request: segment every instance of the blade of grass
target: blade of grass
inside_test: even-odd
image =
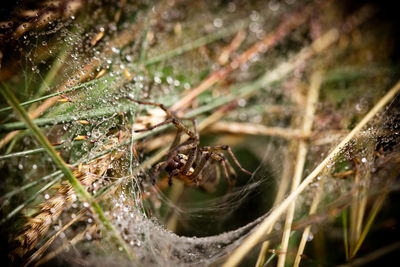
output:
[[[14,195],[19,193],[30,188],[48,180],[53,177],[58,175],[61,174],[61,171],[57,171],[49,175],[42,177],[42,178],[29,183],[22,186],[21,187],[9,192],[1,197],[4,199],[5,199],[9,198]],[[59,180],[63,177],[61,176],[59,176],[54,179],[54,180],[58,181]],[[12,217],[12,216],[7,219],[7,220]],[[4,204],[5,203],[1,204],[4,205]]]
[[[6,222],[11,218],[17,214],[30,203],[34,201],[35,199],[52,186],[58,181],[62,178],[63,175],[60,175],[37,191],[23,203],[18,206],[10,212],[0,221],[0,225],[2,225]]]
[[[349,223],[354,227],[349,228],[355,232],[349,235],[354,239],[350,239],[350,258],[354,251],[360,238],[362,230],[365,213],[367,206],[368,195],[367,192],[369,189],[371,172],[370,171],[369,164],[364,164],[361,162],[356,165],[356,177],[359,182],[355,184],[356,188],[354,199],[354,201],[356,204],[354,208],[354,221]],[[370,142],[365,146],[364,150],[366,154],[367,162],[372,162],[375,155],[375,143]]]
[[[371,228],[372,224],[383,204],[385,199],[389,192],[388,188],[388,184],[386,184],[384,192],[380,195],[379,196],[375,201],[370,214],[368,218],[365,226],[362,232],[361,233],[359,238],[351,254],[349,259],[353,259],[356,255],[366,237],[368,233]]]
[[[383,256],[396,250],[400,249],[400,242],[396,242],[387,246],[379,248],[373,252],[369,253],[365,256],[357,259],[349,263],[341,265],[338,265],[338,267],[351,267],[362,266],[366,266],[371,262]]]
[[[35,149],[28,150],[12,153],[1,156],[0,157],[0,161],[3,160],[11,158],[20,157],[22,157],[39,153],[47,151],[43,148],[37,148]],[[77,146],[82,144],[86,141],[77,141],[72,143],[72,146]],[[53,146],[55,150],[61,149],[65,146],[64,144],[60,144],[60,145]]]
[[[119,77],[117,75],[113,77],[109,76],[105,76],[97,79],[82,83],[76,86],[70,88],[63,91],[60,91],[53,93],[34,99],[24,102],[20,103],[21,106],[24,106],[32,104],[41,101],[63,94],[67,94],[74,91],[81,89],[87,88],[87,87],[102,81],[106,80],[113,80]],[[10,107],[5,107],[0,109],[0,113],[8,110],[12,110],[12,107],[8,106]]]
[[[198,39],[194,41],[181,46],[166,53],[154,57],[144,61],[143,65],[147,66],[161,62],[166,60],[180,55],[191,50],[195,49],[207,44],[226,37],[231,35],[243,28],[247,27],[251,22],[247,19],[243,19],[245,20],[240,20],[232,25],[231,27],[228,27],[214,33],[205,36]]]
[[[32,120],[36,125],[40,127],[52,125],[62,124],[78,120],[85,120],[93,118],[96,118],[104,116],[109,116],[121,112],[127,112],[132,105],[122,105],[120,108],[116,107],[110,106],[103,108],[96,109],[78,113],[74,112],[52,117],[42,118]],[[13,122],[0,125],[0,132],[26,129],[27,125],[22,122],[18,121],[19,122]]]
[[[143,64],[145,62],[146,54],[148,46],[148,35],[150,28],[150,17],[147,17],[145,24],[146,25],[144,30],[143,33],[143,38],[139,55],[139,62]]]
[[[344,211],[343,209],[342,216],[343,232],[344,236],[344,244],[346,260],[350,259],[349,258],[349,251],[348,228],[348,209],[345,209]]]
[[[129,250],[122,238],[105,216],[103,211],[95,199],[90,195],[76,178],[63,160],[58,154],[41,131],[39,127],[33,123],[29,116],[20,104],[10,89],[5,85],[3,81],[0,81],[1,89],[2,94],[20,117],[27,125],[41,145],[45,148],[49,155],[67,178],[77,194],[82,201],[88,203],[92,208],[92,212],[101,224],[109,231],[110,231],[113,237],[131,260],[136,259],[135,255],[131,252]]]

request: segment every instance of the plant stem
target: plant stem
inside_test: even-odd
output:
[[[311,77],[305,113],[303,119],[303,124],[302,130],[305,134],[311,132],[315,113],[316,106],[318,102],[319,92],[322,81],[322,72],[315,72]],[[292,181],[291,193],[295,191],[301,181],[308,151],[308,145],[306,141],[300,139],[298,146],[297,155],[294,173]],[[292,202],[288,209],[282,239],[281,245],[281,249],[284,253],[280,254],[277,265],[279,267],[284,267],[289,244],[289,239],[293,222],[295,210],[295,202]]]
[[[43,148],[37,148],[35,149],[28,150],[12,153],[8,154],[1,156],[0,155],[0,160],[3,160],[16,157],[22,157],[39,153],[47,151]],[[73,142],[72,146],[77,146],[82,144],[86,141],[75,141],[77,142]],[[65,146],[64,144],[60,144],[60,145],[53,146],[55,150],[61,149]]]

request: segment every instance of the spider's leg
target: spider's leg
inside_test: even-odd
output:
[[[172,150],[176,148],[180,142],[181,138],[182,131],[181,129],[177,129],[177,132],[174,140],[172,144],[171,145],[170,150]]]
[[[187,162],[183,170],[184,175],[188,174],[189,171],[198,156],[199,152],[199,133],[198,129],[197,120],[195,119],[191,119],[193,125],[195,137],[196,138],[192,141],[195,146],[189,153]],[[203,165],[202,168],[204,167]]]
[[[150,105],[158,107],[162,109],[166,114],[168,118],[163,122],[151,127],[150,127],[146,129],[142,129],[135,132],[144,131],[146,131],[151,130],[162,125],[164,125],[171,122],[179,129],[187,134],[190,138],[195,139],[196,139],[196,134],[194,133],[182,123],[180,119],[167,109],[163,104],[155,103],[147,101],[137,100],[128,96],[126,96],[126,98],[133,102],[140,104],[146,105]]]
[[[172,117],[172,121],[171,122],[179,129],[183,131],[192,139],[198,139],[196,134],[194,133],[187,127],[177,118],[176,117]]]
[[[168,185],[171,186],[172,186],[172,177],[179,173],[181,171],[178,169],[174,169],[176,170],[173,170],[170,174],[168,178]]]
[[[195,146],[195,147],[190,150],[188,156],[188,158],[184,167],[182,171],[182,172],[185,176],[190,170],[194,162],[195,162],[198,151],[198,147],[196,143]]]
[[[147,101],[137,100],[129,96],[126,96],[126,98],[133,102],[144,105],[150,105],[161,108],[167,115],[169,117],[174,117],[172,113],[162,104],[151,102]]]
[[[165,166],[166,162],[167,161],[164,161],[159,163],[155,166],[153,174],[151,177],[151,181],[153,185],[154,185],[159,174],[159,170],[160,168]]]
[[[229,172],[230,173],[232,178],[235,180],[237,179],[237,175],[236,172],[229,161],[226,160],[226,164]]]
[[[167,124],[171,123],[173,120],[174,119],[170,118],[162,122],[154,125],[147,128],[136,130],[133,131],[136,132],[141,132],[150,131],[156,128],[164,125]]]
[[[175,147],[174,149],[170,150],[170,154],[172,152],[177,153],[185,151],[187,151],[194,148],[198,146],[194,139],[189,139]]]
[[[215,160],[221,164],[225,178],[230,188],[232,187],[232,184],[228,174],[228,171],[225,157],[222,155],[217,153],[211,152],[210,154],[211,158]]]
[[[198,154],[200,155],[196,157],[196,163],[197,163],[195,168],[194,171],[191,176],[190,176],[193,181],[196,181],[200,173],[209,159],[210,157],[210,156],[209,152],[201,152],[201,154]]]
[[[210,152],[210,157],[214,160],[221,164],[222,170],[224,174],[226,182],[229,184],[229,187],[232,187],[231,179],[229,178],[228,169],[226,165],[227,165],[227,162],[225,158],[222,154],[214,153],[215,152]]]
[[[235,163],[241,171],[251,176],[252,174],[252,173],[243,168],[235,156],[231,149],[228,145],[218,145],[216,146],[206,146],[202,148],[202,150],[214,152],[221,151],[228,151],[228,152]]]

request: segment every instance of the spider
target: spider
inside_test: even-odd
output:
[[[219,163],[221,166],[227,183],[231,188],[232,184],[229,173],[233,179],[236,179],[236,173],[233,167],[226,159],[223,152],[228,152],[234,162],[241,171],[251,176],[252,173],[243,168],[228,145],[200,146],[198,129],[196,119],[192,118],[186,118],[178,117],[171,111],[162,104],[134,99],[128,96],[127,99],[138,104],[155,106],[163,110],[166,114],[167,118],[162,122],[143,129],[135,130],[135,132],[141,132],[150,131],[160,126],[172,123],[178,129],[165,160],[157,164],[151,177],[153,184],[158,176],[161,169],[168,173],[168,184],[172,186],[172,178],[176,176],[185,181],[200,185],[207,182],[206,174],[211,172],[212,161]],[[194,132],[182,123],[183,120],[190,120],[193,124]],[[186,133],[189,138],[185,141],[181,143],[181,137],[182,133]]]

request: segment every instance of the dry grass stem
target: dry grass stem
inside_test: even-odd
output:
[[[310,234],[311,225],[308,225],[304,230],[299,244],[295,259],[293,266],[297,267],[300,263],[307,241],[309,240]],[[315,195],[311,204],[309,212],[309,216],[311,216],[315,214],[317,210],[319,204],[323,193],[324,180],[325,180],[326,175],[325,173],[321,175],[321,179],[319,182],[316,194]]]
[[[294,152],[297,147],[297,140],[294,139],[290,141],[284,158],[285,166],[282,172],[281,179],[279,179],[278,191],[276,194],[273,207],[274,207],[281,203],[285,196],[289,187],[291,180],[293,170],[294,166]],[[256,264],[255,266],[259,267],[263,266],[267,255],[270,242],[269,240],[264,241],[261,247]],[[273,229],[274,223],[271,227],[267,229],[266,234],[267,235],[271,233]],[[293,120],[292,124],[295,122]]]
[[[222,51],[219,57],[218,58],[218,62],[219,64],[224,65],[229,61],[229,59],[234,52],[239,48],[241,44],[245,39],[247,34],[246,33],[244,30],[240,30],[236,35],[230,44],[222,49]]]
[[[256,55],[259,53],[264,53],[273,47],[294,29],[306,21],[311,14],[313,9],[312,6],[308,6],[299,11],[290,15],[277,27],[275,31],[269,34],[262,40],[258,42],[237,57],[228,65],[211,73],[207,78],[196,87],[192,89],[189,93],[178,101],[172,108],[172,110],[176,111],[183,108],[187,108],[190,104],[192,100],[218,82],[223,80],[230,73],[248,61],[251,57]]]
[[[311,133],[304,133],[303,131],[296,129],[285,128],[279,127],[268,127],[261,124],[248,123],[234,122],[222,121],[218,121],[211,125],[207,128],[207,132],[226,132],[236,134],[257,135],[274,136],[281,137],[287,139],[305,139],[309,137]]]
[[[392,89],[384,96],[377,103],[364,117],[356,126],[327,156],[303,181],[284,201],[273,210],[270,214],[256,229],[231,255],[227,260],[223,266],[236,266],[249,251],[252,248],[262,239],[266,232],[271,226],[282,214],[297,197],[301,193],[308,187],[326,166],[334,160],[348,144],[362,129],[366,124],[370,122],[375,115],[393,99],[400,90],[400,81],[398,81]]]
[[[302,125],[303,125],[302,130],[305,133],[310,133],[312,128],[316,106],[318,99],[320,87],[322,83],[322,72],[314,72],[311,78],[307,99],[305,112]],[[281,267],[285,266],[286,258],[291,230],[294,217],[295,209],[295,202],[294,200],[288,208],[280,249],[283,253],[279,254],[277,266]],[[308,145],[306,141],[300,139],[298,146],[298,148],[293,178],[292,181],[291,193],[293,193],[296,189],[300,183],[302,177],[306,159],[308,149]]]

